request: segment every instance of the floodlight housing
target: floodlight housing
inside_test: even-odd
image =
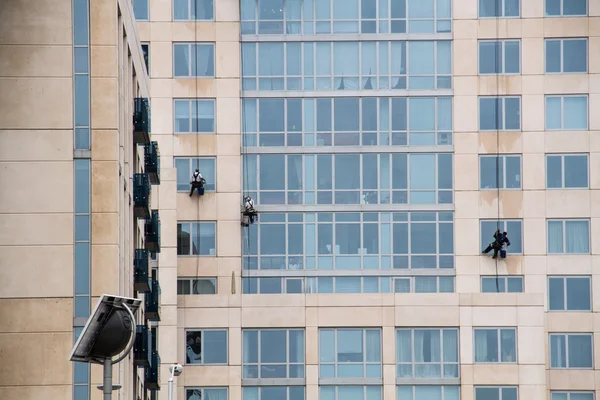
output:
[[[98,302],[73,348],[70,355],[70,361],[104,364],[105,359],[110,359],[124,350],[135,335],[136,323],[134,315],[141,306],[141,300],[139,299],[103,294]]]

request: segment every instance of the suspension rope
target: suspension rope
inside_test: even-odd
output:
[[[500,205],[500,130],[501,116],[500,109],[505,113],[505,106],[499,107],[501,99],[500,98],[500,85],[499,78],[502,66],[503,43],[500,42],[500,20],[499,16],[496,20],[496,42],[499,46],[500,53],[500,57],[498,57],[498,50],[496,47],[496,67],[497,69],[495,78],[496,82],[496,180],[497,202],[497,228],[499,230],[501,209]],[[499,292],[499,281],[498,260],[498,256],[495,259],[495,264],[496,286],[497,292]]]

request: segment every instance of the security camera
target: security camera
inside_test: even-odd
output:
[[[183,371],[183,366],[179,364],[175,363],[170,366],[170,372],[175,376],[180,376]]]

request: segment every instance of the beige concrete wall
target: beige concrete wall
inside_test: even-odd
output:
[[[13,1],[3,4],[0,14],[0,185],[0,328],[0,398],[8,400],[36,398],[42,395],[65,399],[71,398],[72,368],[67,356],[72,344],[73,288],[73,175],[71,3],[42,0],[36,3],[35,13],[38,17],[32,19],[32,5],[23,1]]]

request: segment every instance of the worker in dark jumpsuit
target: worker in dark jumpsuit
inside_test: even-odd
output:
[[[489,244],[486,249],[485,248],[481,253],[486,254],[493,250],[494,251],[493,255],[493,259],[497,258],[499,252],[505,245],[510,247],[510,242],[507,236],[507,232],[500,233],[500,229],[497,229],[493,236],[495,240]]]

